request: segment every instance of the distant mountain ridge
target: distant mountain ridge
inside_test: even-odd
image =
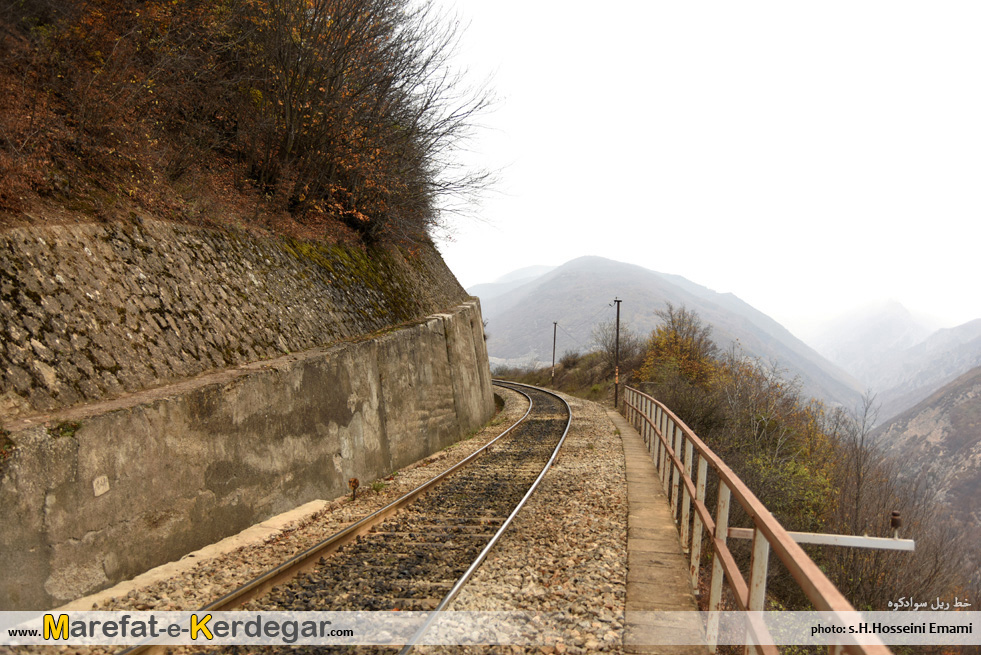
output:
[[[880,417],[885,420],[901,413],[960,375],[981,364],[981,318],[959,326],[934,331],[921,320],[917,319],[900,304],[895,302],[844,318],[813,341],[816,349],[875,393],[880,406]]]
[[[478,284],[466,290],[469,294],[480,297],[482,301],[498,296],[519,287],[540,276],[554,270],[555,266],[547,266],[537,265],[516,270],[503,276],[494,282]]]
[[[920,342],[929,336],[932,331],[923,321],[917,319],[901,304],[895,301],[859,310],[840,318],[812,340],[812,344],[817,351],[861,380],[868,378],[885,356],[902,351]]]
[[[889,386],[880,394],[881,414],[886,417],[896,414],[928,396],[940,387],[975,367],[981,366],[981,318],[956,327],[939,330],[923,341],[905,350],[900,357],[883,362],[879,370],[882,378]]]
[[[598,257],[581,257],[499,294],[481,297],[482,313],[488,324],[488,346],[492,363],[551,362],[553,322],[559,323],[557,354],[570,350],[587,351],[593,348],[591,333],[596,324],[614,319],[613,297],[622,298],[621,317],[638,337],[645,338],[659,322],[654,313],[668,302],[697,311],[703,321],[713,326],[713,337],[722,349],[736,342],[747,354],[775,362],[787,371],[788,377],[799,376],[805,394],[850,408],[858,405],[862,388],[855,381],[772,319],[732,294],[720,294],[680,276],[660,273],[638,266]],[[480,286],[467,289],[479,297]]]

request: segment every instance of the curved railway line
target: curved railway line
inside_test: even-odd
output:
[[[459,591],[530,496],[558,453],[571,424],[571,409],[563,399],[547,391],[523,385],[495,381],[497,385],[507,387],[529,398],[529,411],[502,434],[464,460],[404,496],[205,607],[201,611],[247,610],[252,611],[441,611]],[[123,651],[129,654],[148,652],[161,648],[147,645]],[[310,652],[329,653],[335,648],[320,646]],[[248,652],[248,647],[229,647],[227,652]],[[337,646],[337,652],[349,652],[350,646]]]

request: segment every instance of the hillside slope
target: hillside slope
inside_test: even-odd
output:
[[[440,209],[457,205],[483,186],[489,176],[464,164],[458,155],[488,97],[483,87],[468,82],[449,56],[460,38],[459,25],[431,7],[431,1],[311,2],[304,1],[200,3],[153,0],[135,3],[107,0],[0,2],[0,226],[59,222],[57,207],[97,220],[114,220],[131,212],[193,224],[248,225],[297,236],[331,239],[351,232],[368,243],[424,239],[448,215]]]
[[[927,475],[931,484],[941,492],[952,507],[963,518],[981,526],[981,508],[977,500],[981,492],[981,367],[977,367],[955,379],[912,408],[878,428],[875,433],[876,440],[891,454],[906,463],[911,476],[922,473]]]
[[[571,261],[511,291],[482,300],[483,315],[488,322],[488,349],[494,363],[551,362],[553,320],[559,324],[557,354],[573,350],[584,352],[593,348],[591,333],[597,324],[614,319],[613,298],[622,298],[621,318],[639,337],[647,336],[659,321],[653,313],[668,302],[695,310],[713,329],[713,337],[723,349],[737,342],[747,354],[773,361],[786,370],[788,377],[799,376],[806,394],[851,408],[860,400],[859,386],[843,372],[827,361],[775,321],[732,294],[719,294],[679,276],[662,274],[637,266],[598,257],[583,257]]]

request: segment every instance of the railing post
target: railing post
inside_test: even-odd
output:
[[[646,400],[647,403],[645,411],[645,416],[647,417],[646,434],[646,443],[649,455],[652,451],[653,444],[651,442],[651,431],[654,409],[654,403],[650,400]]]
[[[657,406],[655,402],[651,400],[649,410],[648,440],[649,452],[653,455],[655,447],[655,423],[657,411]]]
[[[644,407],[642,424],[645,446],[650,453],[650,426],[649,422],[650,418],[650,400],[646,398],[643,398]]]
[[[690,493],[687,485],[682,485],[682,491],[681,524],[681,542],[684,552],[690,552],[690,547],[689,543],[691,500]],[[684,451],[684,476],[690,480],[692,477],[692,465],[694,444],[688,440],[686,435],[682,431],[682,447]]]
[[[664,411],[661,409],[657,426],[658,432],[658,447],[656,463],[659,478],[662,485],[662,490],[664,487],[664,472],[662,458],[663,458],[664,444],[663,438],[664,432],[664,425],[666,418]]]
[[[662,411],[659,405],[655,404],[654,409],[654,416],[652,440],[654,447],[653,453],[655,466],[658,466],[658,473],[660,474],[659,466],[660,458],[660,449],[661,445],[659,436],[661,428]]]
[[[668,432],[665,436],[668,444],[665,449],[665,469],[666,491],[669,506],[672,512],[672,519],[675,520],[674,512],[675,500],[673,484],[673,477],[675,472],[671,458],[670,450],[673,448],[674,436],[676,432],[676,426],[672,419],[668,424]]]
[[[755,528],[753,536],[753,547],[750,573],[748,607],[749,611],[763,611],[766,591],[766,583],[770,545],[762,532],[759,528]]]
[[[649,430],[649,451],[652,457],[652,461],[656,464],[656,459],[655,455],[656,451],[656,424],[658,409],[656,402],[652,401],[651,403],[649,419],[650,419]]]
[[[766,583],[770,545],[760,529],[755,527],[753,535],[753,547],[750,568],[750,577],[748,591],[748,610],[752,612],[763,612],[765,604]],[[746,655],[753,653],[763,653],[755,644],[748,629],[745,650]]]
[[[672,489],[674,492],[671,503],[671,516],[676,522],[680,520],[681,498],[681,469],[675,467],[674,460],[671,463],[671,472],[674,476],[674,480],[672,483]],[[681,440],[682,434],[680,425],[675,424],[674,429],[674,437],[671,441],[671,447],[674,452],[675,459],[681,462]]]
[[[644,433],[644,425],[643,418],[645,406],[645,398],[637,393],[633,397],[637,408],[635,415],[636,421],[635,426],[638,432],[643,439]]]
[[[693,529],[691,543],[690,567],[692,587],[698,596],[699,590],[699,581],[701,550],[704,531],[704,524],[700,514],[696,511],[693,518]],[[704,503],[706,496],[707,460],[699,454],[698,463],[698,471],[695,484],[696,488],[696,501]]]
[[[707,625],[707,643],[711,652],[716,652],[718,635],[719,621],[718,611],[720,611],[724,578],[724,570],[719,553],[720,545],[724,546],[727,540],[728,524],[731,495],[730,489],[724,481],[720,479],[718,497],[715,532],[713,536],[713,567],[710,582],[710,592],[708,609],[710,613]]]
[[[671,499],[671,482],[672,470],[670,450],[674,432],[675,424],[673,420],[669,418],[666,425],[666,431],[664,435],[665,441],[663,457],[665,474],[664,476],[665,492],[668,496],[670,505]]]
[[[659,461],[662,461],[660,469],[662,473],[662,485],[663,483],[663,475],[664,469],[663,464],[663,460],[665,449],[665,435],[666,435],[669,418],[664,408],[662,408],[661,412],[660,431],[660,435],[659,439],[660,445]]]

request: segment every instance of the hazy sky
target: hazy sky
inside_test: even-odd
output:
[[[934,314],[950,325],[981,317],[979,254],[981,247],[981,3],[943,0],[716,2],[692,0],[587,3],[528,0],[448,0],[468,26],[461,55],[475,80],[491,74],[500,105],[482,120],[487,128],[473,146],[475,160],[501,170],[497,194],[485,199],[478,213],[483,221],[458,224],[454,242],[440,243],[441,252],[464,286],[490,281],[511,270],[531,264],[558,264],[582,255],[598,255],[684,276],[720,292],[730,291],[794,329],[805,332],[807,322],[827,318],[866,300],[897,299],[912,310]]]

